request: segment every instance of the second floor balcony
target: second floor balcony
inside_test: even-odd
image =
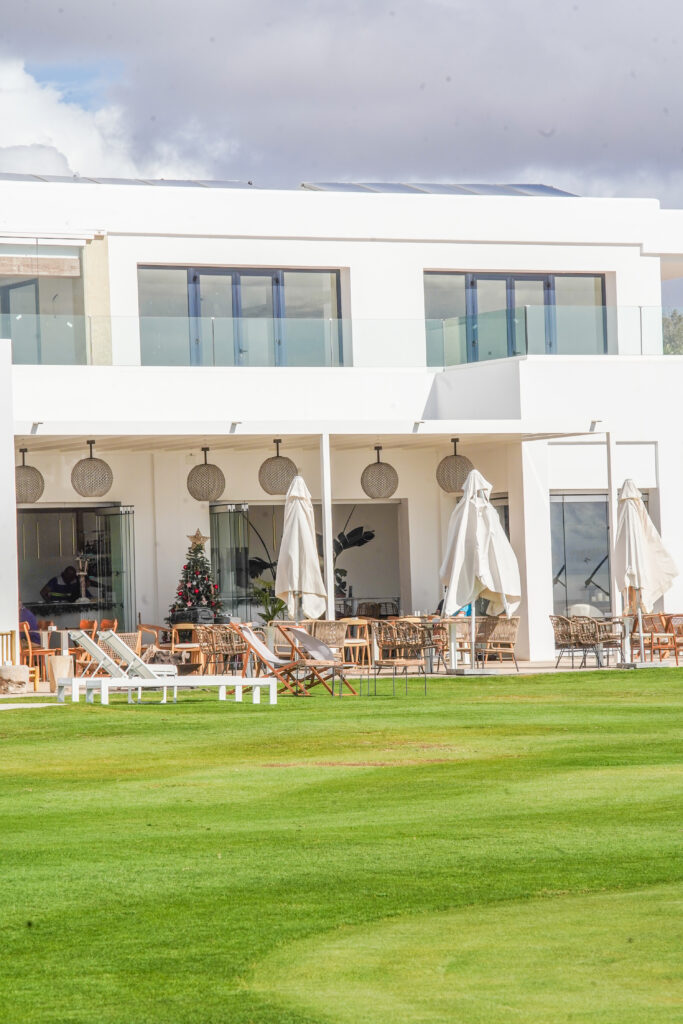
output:
[[[526,355],[651,355],[683,353],[683,314],[659,307],[617,306],[525,306],[441,319],[359,319],[279,317],[102,316],[61,314],[3,313],[0,317],[0,337],[11,339],[14,363],[29,365],[83,365],[245,367],[427,367],[435,369]]]

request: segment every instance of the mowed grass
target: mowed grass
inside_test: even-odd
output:
[[[183,695],[178,706],[70,706],[31,711],[0,711],[0,936],[0,1022],[103,1024],[430,1024],[434,1022],[551,1024],[561,1021],[637,1024],[683,1020],[681,977],[681,673],[659,670],[430,682],[427,698],[416,680],[408,697],[282,699],[277,707],[219,704],[214,695]]]

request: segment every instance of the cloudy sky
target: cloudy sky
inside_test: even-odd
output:
[[[669,206],[683,206],[683,5],[675,0],[344,0],[192,0],[8,0],[0,24],[0,170],[84,175],[247,179],[261,185],[340,180],[487,181],[546,182],[584,195],[653,195]]]

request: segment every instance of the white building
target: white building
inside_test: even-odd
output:
[[[438,573],[447,523],[456,498],[438,488],[435,469],[459,436],[459,448],[491,482],[521,565],[524,594],[519,654],[541,660],[553,652],[549,615],[576,603],[610,606],[608,523],[615,489],[629,475],[647,494],[651,512],[678,564],[683,566],[683,440],[680,436],[683,356],[663,354],[662,283],[683,275],[683,211],[661,210],[657,201],[578,198],[541,186],[388,186],[316,185],[271,191],[228,182],[139,182],[0,175],[0,385],[0,630],[16,628],[18,596],[41,617],[73,623],[74,608],[54,597],[45,603],[39,591],[85,550],[93,561],[92,616],[161,623],[174,596],[190,533],[208,534],[227,609],[250,610],[248,559],[276,557],[282,500],[261,489],[257,473],[276,439],[301,470],[317,503],[326,545],[330,612],[335,602],[330,539],[346,526],[375,530],[372,542],[340,554],[336,567],[346,569],[346,607],[390,601],[403,611],[435,609],[442,593]],[[113,470],[113,485],[103,498],[82,498],[72,486],[71,469],[87,452],[87,439]],[[202,460],[202,446],[226,476],[226,489],[217,503],[197,502],[187,491],[187,472]],[[377,444],[398,473],[399,487],[388,501],[370,501],[359,480]],[[14,469],[23,448],[46,482],[38,502],[15,506]],[[667,608],[683,609],[683,576],[665,600]]]

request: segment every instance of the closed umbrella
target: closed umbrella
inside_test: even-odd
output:
[[[462,497],[453,512],[449,523],[445,555],[440,571],[441,580],[447,587],[443,608],[444,615],[450,615],[468,603],[472,605],[471,622],[471,645],[473,668],[474,662],[475,620],[474,603],[479,596],[488,599],[490,613],[496,615],[504,610],[508,618],[516,608],[521,598],[520,576],[516,557],[504,531],[497,512],[489,501],[491,486],[477,470],[472,470],[465,480]]]
[[[644,654],[642,630],[642,611],[650,612],[654,604],[672,585],[673,581],[678,575],[678,570],[672,558],[663,545],[661,538],[647,512],[640,492],[632,479],[625,479],[619,497],[617,529],[614,550],[614,574],[618,587],[623,593],[626,606],[630,605],[629,592],[635,592],[639,627],[641,661],[644,661]]]
[[[297,474],[293,480],[287,492],[284,511],[284,526],[278,559],[275,586],[276,596],[286,602],[290,617],[299,619],[301,609],[308,618],[314,619],[320,617],[326,610],[326,592],[319,563],[313,507],[310,494],[303,478]]]

